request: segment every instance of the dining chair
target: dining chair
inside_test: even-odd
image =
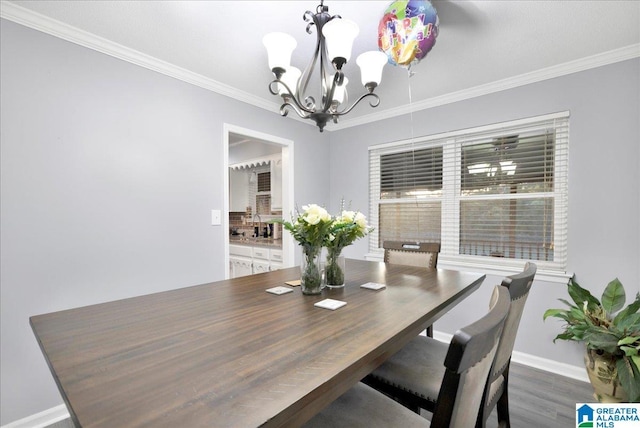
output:
[[[449,347],[443,364],[444,376],[441,381],[440,394],[431,421],[413,412],[385,395],[362,383],[356,385],[333,402],[303,426],[307,428],[318,428],[345,427],[356,428],[399,427],[470,428],[474,426],[481,403],[487,377],[493,361],[503,325],[509,311],[510,302],[507,289],[501,286],[496,286],[496,297],[489,312],[482,318],[455,333]]]
[[[390,241],[383,241],[384,257],[384,262],[386,263],[407,265],[428,268],[436,268],[437,260],[440,249],[440,243],[424,242]],[[428,337],[433,337],[433,326],[431,325],[426,328],[426,333]]]
[[[436,267],[438,254],[440,250],[440,243],[423,242],[387,241],[384,241],[383,245],[384,253],[384,263],[399,264],[430,268]]]
[[[416,412],[422,408],[433,413],[439,399],[441,380],[445,374],[441,364],[447,353],[448,344],[423,336],[417,336],[362,381],[368,385],[396,399],[407,407]],[[487,379],[477,423],[477,427],[483,427],[493,408],[497,407],[498,421],[501,426],[510,427],[508,403],[508,382],[510,362],[516,335],[522,314],[537,268],[536,264],[528,262],[521,273],[504,278],[501,285],[508,290],[511,304],[508,316],[503,330],[493,366]],[[491,299],[495,299],[495,291]]]

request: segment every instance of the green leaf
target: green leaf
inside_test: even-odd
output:
[[[634,333],[638,334],[640,337],[640,313],[636,313],[616,321],[614,324],[616,328],[623,331],[627,331],[629,334]]]
[[[629,357],[633,357],[638,355],[638,351],[636,348],[632,347],[624,346],[620,346],[620,349],[624,352],[625,356]]]
[[[635,300],[624,309],[617,314],[613,321],[614,324],[618,324],[629,316],[633,314],[637,313],[640,308],[640,293],[636,295]]]
[[[601,349],[609,353],[614,354],[618,349],[617,345],[620,338],[609,332],[591,332],[586,334],[585,335],[585,340],[590,348],[595,349]]]
[[[640,402],[640,371],[638,368],[637,362],[627,357],[624,357],[616,361],[616,364],[618,379],[623,389],[627,392],[630,402]]]
[[[572,340],[581,341],[581,339],[578,339],[574,338],[574,335],[570,333],[565,332],[557,335],[553,340],[554,344],[556,340]]]
[[[546,320],[547,317],[555,317],[567,320],[567,310],[559,309],[548,309],[543,315],[543,320]]]
[[[621,282],[616,278],[610,282],[605,289],[602,296],[602,305],[608,314],[612,314],[618,311],[623,307],[626,300],[626,296],[624,288]]]
[[[572,277],[569,282],[568,287],[568,292],[571,297],[578,307],[582,308],[586,300],[590,309],[594,309],[601,305],[597,298],[596,298],[587,290],[581,287]]]
[[[635,370],[639,372],[640,372],[640,355],[636,355],[631,357],[631,361],[635,366]]]
[[[619,340],[618,345],[623,346],[621,345],[626,345],[631,344],[637,341],[638,341],[640,345],[640,337],[628,336],[629,337],[625,337]]]

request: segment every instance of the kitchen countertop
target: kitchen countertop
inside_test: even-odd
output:
[[[238,235],[229,235],[229,243],[236,245],[242,245],[254,247],[260,247],[275,248],[282,249],[282,239],[265,238],[245,237]]]

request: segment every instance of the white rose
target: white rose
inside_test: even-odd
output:
[[[306,206],[302,206],[305,211],[303,216],[305,220],[308,224],[315,225],[323,221],[330,221],[330,216],[327,211],[323,208],[315,204],[311,204]]]
[[[341,215],[341,222],[346,223],[350,223],[354,222],[355,212],[353,211],[343,211]]]
[[[357,213],[355,216],[354,220],[357,225],[364,230],[365,229],[367,228],[367,221],[365,216],[361,213]]]

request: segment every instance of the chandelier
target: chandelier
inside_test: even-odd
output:
[[[331,16],[322,0],[314,13],[308,11],[302,16],[307,25],[306,31],[310,35],[312,27],[316,26],[317,40],[314,55],[304,72],[290,65],[292,53],[298,43],[292,36],[280,32],[270,33],[264,36],[263,42],[267,50],[269,66],[276,78],[269,85],[269,89],[272,94],[281,96],[283,100],[280,110],[281,116],[287,116],[289,110],[295,111],[301,118],[314,120],[321,133],[328,121],[338,122],[338,118],[348,113],[365,98],[372,98],[369,103],[371,107],[377,107],[381,99],[373,92],[381,80],[382,70],[387,61],[387,56],[379,51],[370,51],[359,55],[356,61],[361,71],[361,81],[367,91],[347,107],[348,99],[346,88],[348,81],[342,70],[351,57],[352,44],[359,31],[358,26],[353,21],[342,19],[339,15]],[[319,86],[321,99],[317,101],[307,90],[315,69],[319,64]],[[329,61],[334,69],[330,75]]]

